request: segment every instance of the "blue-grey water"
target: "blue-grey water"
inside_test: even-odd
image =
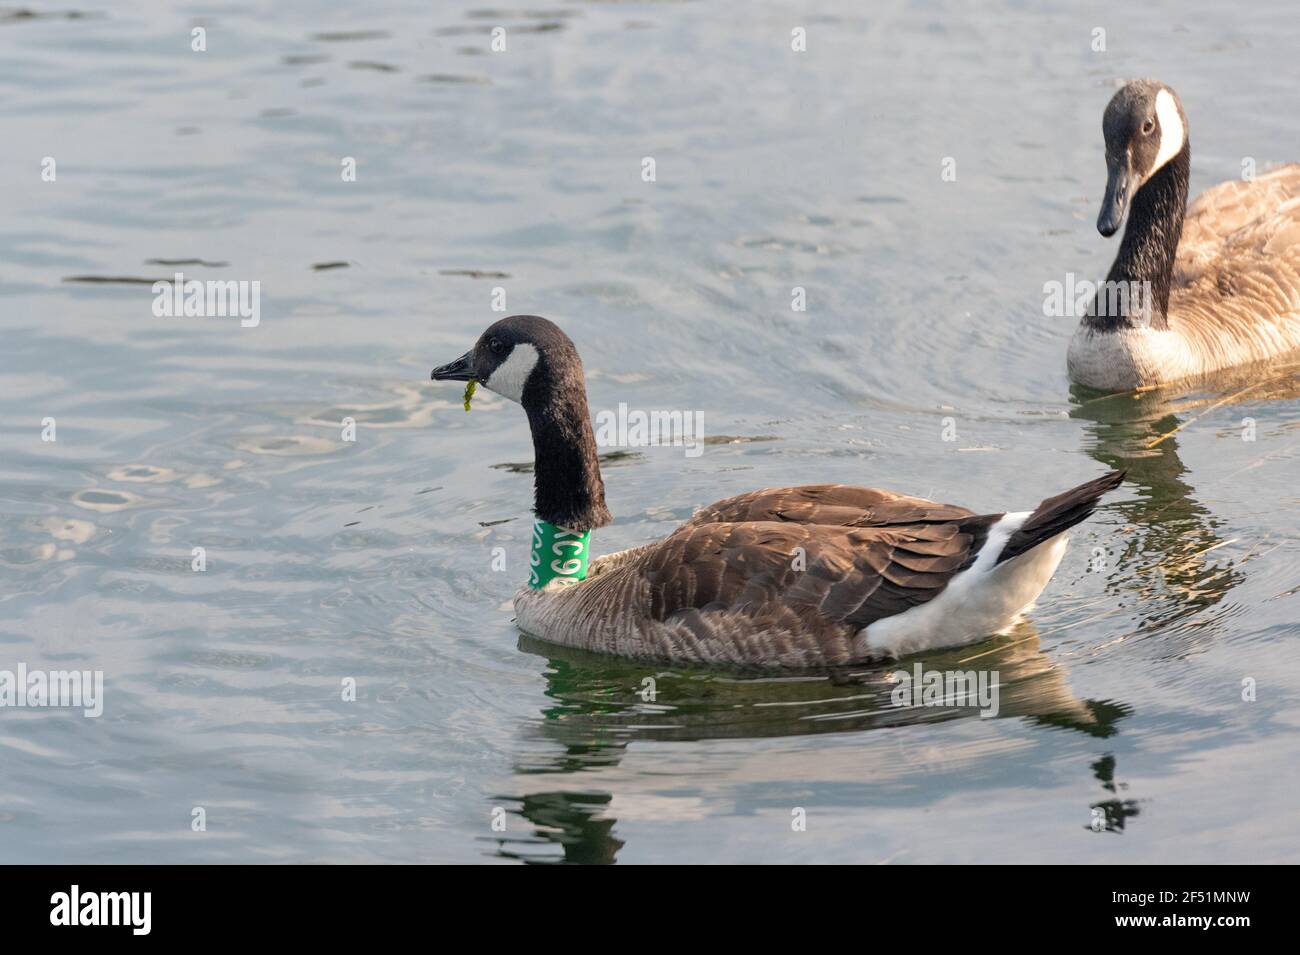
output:
[[[1177,87],[1190,116],[1194,190],[1300,155],[1296,60],[1300,23],[1289,0],[1245,4],[901,3],[620,3],[531,0],[357,4],[252,0],[214,11],[185,3],[33,2],[0,14],[0,669],[102,670],[104,711],[0,707],[0,862],[719,861],[1003,862],[1284,861],[1300,851],[1299,389],[1285,364],[1190,387],[1106,398],[1070,391],[1063,359],[1075,318],[1045,316],[1043,283],[1101,276],[1115,250],[1093,227],[1104,179],[1099,116],[1118,79],[1152,74]],[[559,651],[519,637],[509,604],[527,563],[531,477],[528,428],[519,408],[482,391],[467,416],[457,386],[427,380],[497,317],[499,288],[507,311],[551,316],[583,353],[592,409],[693,410],[713,441],[695,458],[674,447],[634,448],[604,470],[614,524],[594,536],[598,553],[649,542],[708,502],[755,487],[833,481],[884,486],[989,511],[1016,510],[1117,466],[1130,480],[1083,527],[1034,613],[1010,635],[924,659],[925,666],[997,671],[1001,711],[892,707],[886,668],[829,676],[765,677],[640,664]],[[261,319],[156,317],[150,285],[87,278],[167,279],[259,281]]]

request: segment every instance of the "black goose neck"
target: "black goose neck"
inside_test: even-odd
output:
[[[1106,329],[1143,324],[1158,329],[1167,328],[1168,303],[1176,255],[1183,227],[1189,183],[1190,145],[1188,141],[1179,152],[1153,175],[1134,195],[1129,212],[1129,219],[1119,251],[1107,277],[1108,290],[1124,289],[1129,295],[1107,295],[1107,289],[1099,292],[1089,317],[1090,324]]]
[[[529,383],[522,401],[530,422],[535,454],[535,514],[540,519],[569,530],[583,532],[609,524],[613,520],[607,506],[585,391],[585,384],[580,367],[558,375],[540,369]]]

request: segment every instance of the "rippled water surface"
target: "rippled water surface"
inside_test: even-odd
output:
[[[1292,3],[1116,5],[1083,13],[1073,4],[776,4],[534,2],[245,3],[208,15],[187,4],[70,2],[0,10],[0,587],[0,668],[102,669],[105,712],[0,709],[0,857],[5,861],[1260,861],[1294,859],[1300,847],[1300,589],[1297,572],[1299,399],[1294,367],[1270,367],[1187,388],[1108,398],[1070,391],[1063,362],[1073,319],[1043,317],[1043,283],[1103,273],[1115,248],[1093,228],[1104,177],[1099,118],[1117,77],[1156,75],[1178,88],[1191,119],[1194,192],[1268,162],[1300,159],[1295,60],[1300,28]],[[593,408],[694,409],[715,439],[698,458],[675,448],[634,449],[604,470],[615,524],[595,535],[600,552],[653,540],[707,502],[758,486],[830,481],[876,484],[990,511],[1017,510],[1112,467],[1128,467],[1129,481],[1080,530],[1037,610],[1012,634],[923,661],[1000,673],[1000,713],[892,707],[886,670],[779,678],[650,666],[555,650],[518,636],[509,603],[527,558],[531,479],[527,425],[518,408],[482,391],[466,416],[456,386],[428,381],[429,368],[458,356],[493,317],[493,289],[504,288],[509,310],[556,318],[582,349]],[[261,320],[154,317],[149,284],[180,271],[190,278],[260,281]],[[506,28],[507,51],[491,53],[491,28]],[[796,26],[807,28],[807,53],[789,50]],[[806,289],[807,312],[791,311],[792,287]]]

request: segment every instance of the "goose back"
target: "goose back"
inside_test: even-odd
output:
[[[1175,263],[1175,284],[1188,288],[1204,275],[1246,271],[1259,255],[1276,256],[1300,249],[1300,163],[1289,163],[1248,180],[1223,182],[1205,191],[1189,204]],[[1231,268],[1233,261],[1240,261],[1242,266]]]
[[[1290,164],[1248,181],[1222,183],[1201,195],[1189,207],[1176,261],[1168,318],[1170,330],[1185,341],[1189,351],[1201,357],[1206,371],[1268,358],[1300,347],[1300,164]]]

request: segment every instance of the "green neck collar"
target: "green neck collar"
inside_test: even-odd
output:
[[[546,521],[536,520],[534,524],[529,574],[529,586],[534,589],[543,589],[553,581],[558,580],[565,584],[577,584],[587,577],[591,530],[580,534],[560,528]]]

